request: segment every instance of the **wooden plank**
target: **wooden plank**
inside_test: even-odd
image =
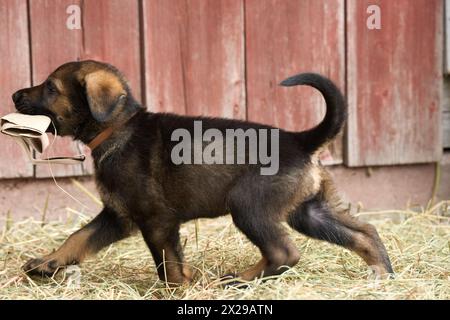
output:
[[[247,81],[247,107],[249,120],[270,124],[289,130],[300,131],[310,128],[320,122],[324,115],[325,105],[320,93],[310,87],[283,88],[277,85],[282,80],[297,73],[310,71],[320,73],[332,79],[341,89],[345,92],[345,72],[344,1],[308,0],[303,1],[289,0],[246,0],[245,5],[246,19],[246,59]],[[332,147],[333,162],[338,163],[342,161],[342,139],[338,138]]]
[[[439,0],[416,0],[412,6],[409,0],[390,1],[386,0],[363,0],[359,1],[348,1],[347,28],[347,47],[348,94],[350,117],[348,125],[347,156],[347,164],[352,166],[381,165],[429,162],[436,161],[440,158],[442,151],[441,115],[440,111],[442,82],[442,30],[443,2]],[[369,5],[378,5],[381,10],[381,29],[368,29],[365,22],[369,15],[366,11]]]
[[[91,0],[83,2],[82,13],[83,11],[84,44],[83,59],[89,59],[100,60],[111,64],[121,70],[129,82],[131,88],[134,96],[137,100],[142,102],[139,30],[139,6],[137,0]]]
[[[82,57],[82,30],[75,29],[71,30],[66,27],[66,21],[68,17],[65,9],[70,5],[80,5],[80,0],[64,0],[60,1],[42,0],[34,0],[30,2],[30,14],[32,54],[33,85],[36,85],[44,81],[50,73],[63,63],[75,60],[80,60]],[[51,176],[50,168],[55,176],[62,176],[79,175],[84,173],[82,165],[52,165],[52,167],[45,165],[38,165],[36,168],[36,177],[46,177]],[[78,154],[80,150],[75,143],[72,143],[70,138],[66,137],[64,138],[58,137],[53,146],[48,148],[48,151],[43,156],[62,156]]]
[[[145,50],[145,76],[147,104],[150,110],[187,114],[217,116],[233,118],[245,118],[245,82],[244,53],[244,18],[242,1],[232,0],[209,1],[195,0],[186,2],[174,0],[143,1],[144,46]]]
[[[450,0],[445,0],[445,52],[445,61],[444,70],[446,74],[450,74]]]
[[[62,63],[74,60],[94,59],[111,63],[120,69],[129,81],[136,99],[142,100],[140,61],[139,30],[139,12],[137,0],[97,0],[77,1],[65,0],[57,2],[46,0],[31,1],[31,16],[33,51],[33,76],[35,83],[43,81],[48,74]],[[66,176],[92,173],[91,157],[81,166],[53,166],[53,173],[57,176]],[[72,155],[82,151],[89,155],[89,150],[85,147],[75,143],[71,143],[68,138],[60,139],[51,153],[61,155]],[[69,30],[66,26],[67,13],[65,8],[74,4],[80,6],[83,20],[82,28],[78,30]],[[38,166],[36,172],[37,177],[47,177],[51,175],[47,166]]]
[[[443,85],[442,106],[442,116],[443,148],[450,148],[450,76],[445,76],[447,77],[444,77]]]
[[[185,15],[179,1],[145,1],[142,3],[144,40],[145,80],[146,102],[148,109],[157,112],[171,112],[181,114],[185,114],[186,110],[186,103],[184,93],[184,65],[181,47],[182,48],[180,36],[181,29],[184,28],[184,17]]]
[[[450,148],[450,112],[444,112],[443,115],[442,119],[443,131],[443,147],[446,148]]]
[[[142,93],[141,66],[139,30],[139,4],[137,0],[90,0],[82,2],[83,22],[83,46],[82,59],[92,59],[106,62],[112,64],[120,70],[128,81],[133,94],[137,101],[143,101]],[[90,151],[87,147],[83,147],[84,154],[89,155],[84,164],[84,171],[91,174],[93,170],[92,158],[90,156]]]
[[[443,86],[442,105],[442,112],[450,112],[450,76],[446,76],[443,80]]]
[[[27,14],[27,0],[5,0],[0,2],[0,84],[0,113],[1,115],[15,111],[14,105],[11,99],[12,93],[19,89],[30,86],[30,68],[29,45]],[[33,174],[33,168],[19,146],[6,136],[0,134],[0,144],[2,148],[0,162],[0,178],[31,177]]]

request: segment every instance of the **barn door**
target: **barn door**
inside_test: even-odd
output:
[[[402,164],[409,163],[431,162],[439,159],[442,151],[440,110],[442,78],[442,44],[443,0],[416,0],[412,3],[408,0],[359,0],[347,2],[347,61],[349,113],[346,161],[351,166]],[[380,13],[380,29],[371,29],[366,25],[369,14]]]
[[[319,123],[324,116],[325,106],[323,99],[320,93],[309,87],[284,88],[276,85],[289,76],[302,72],[313,72],[320,73],[332,79],[344,93],[345,89],[345,68],[344,1],[312,0],[297,1],[275,0],[245,0],[246,26],[245,34],[246,40],[247,100],[248,120],[274,125],[285,129],[298,131],[308,129]],[[342,141],[340,137],[332,146],[332,158],[327,161],[333,163],[338,163],[342,161]]]
[[[139,31],[139,9],[137,0],[63,0],[59,1],[45,0],[30,0],[30,13],[32,53],[32,81],[35,86],[45,80],[48,75],[60,65],[69,61],[89,59],[94,59],[109,62],[125,72],[125,76],[129,79],[137,100],[141,99],[141,94]],[[77,154],[82,151],[88,153],[87,147],[83,150],[68,138],[59,138],[54,147],[49,149],[50,155],[70,155]],[[81,166],[52,165],[53,174],[60,176],[80,175],[91,172],[91,165],[89,160]],[[69,15],[73,13],[70,9],[71,4],[77,6],[81,9],[82,29],[69,29],[66,24]],[[36,166],[36,177],[46,177],[50,175],[49,166]]]

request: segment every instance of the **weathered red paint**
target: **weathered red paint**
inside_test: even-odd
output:
[[[142,101],[141,87],[142,83],[141,78],[140,48],[139,29],[139,4],[137,0],[99,0],[93,1],[83,1],[82,13],[83,11],[84,46],[82,55],[83,59],[98,59],[109,63],[115,66],[123,72],[129,83],[135,97],[138,101]]]
[[[143,2],[143,11],[146,87],[147,106],[151,110],[187,114],[219,116],[234,118],[245,118],[245,82],[244,59],[244,21],[243,4],[241,0],[194,1],[156,0]]]
[[[276,85],[286,77],[299,72],[312,71],[324,74],[334,80],[343,91],[347,88],[350,114],[346,142],[346,163],[354,166],[426,162],[435,161],[440,158],[442,137],[440,118],[441,94],[442,26],[443,0],[415,0],[413,6],[410,0],[361,0],[347,1],[347,19],[345,15],[344,0],[192,0],[188,1],[166,0],[141,1],[137,0],[31,0],[1,0],[0,5],[0,87],[1,113],[13,111],[10,95],[17,89],[41,82],[54,69],[66,61],[91,58],[107,61],[119,67],[125,74],[139,101],[145,96],[149,110],[241,118],[272,124],[291,130],[302,130],[317,124],[323,115],[323,102],[319,93],[308,87],[282,88]],[[0,163],[0,177],[33,176],[32,166],[23,158],[21,150],[10,141],[0,136],[3,153]],[[83,30],[66,29],[67,5],[81,5],[83,17]],[[366,29],[367,7],[374,4],[381,8],[381,30]],[[50,155],[72,155],[80,151],[68,140],[62,140],[53,147]],[[84,167],[52,166],[56,176],[89,173],[90,164]],[[332,147],[333,163],[342,161],[342,145],[339,139]],[[35,173],[39,177],[49,177],[48,166],[38,166]],[[27,3],[29,3],[30,31],[28,35]],[[345,50],[347,50],[347,79],[345,79]],[[142,18],[138,7],[142,5]],[[30,64],[30,42],[32,70]]]
[[[41,0],[30,1],[30,23],[32,55],[32,84],[36,85],[44,81],[49,74],[60,65],[66,62],[81,59],[82,55],[82,30],[70,30],[66,28],[66,20],[68,16],[65,9],[71,4],[80,5],[80,1],[65,0],[61,1]],[[43,156],[68,155],[72,155],[79,152],[74,144],[67,138],[58,138],[54,145],[48,148],[48,152]],[[55,165],[51,168],[55,176],[74,175],[78,175],[83,173],[83,166],[75,166]],[[50,176],[50,168],[47,166],[40,165],[36,167],[36,177],[46,177]]]
[[[33,83],[37,84],[44,80],[53,70],[63,63],[74,60],[95,59],[108,62],[123,70],[125,75],[129,80],[137,99],[141,101],[141,84],[139,34],[139,13],[137,0],[99,0],[95,1],[65,0],[60,1],[42,0],[32,0],[30,4],[31,31],[32,45]],[[66,176],[83,174],[92,172],[91,157],[81,166],[70,166],[56,165],[52,166],[53,173],[57,176]],[[58,155],[72,155],[80,152],[80,147],[71,142],[69,138],[58,138],[58,140],[45,156]],[[69,5],[80,5],[83,20],[82,29],[69,30],[66,26],[66,22],[69,15],[66,10]],[[46,166],[36,166],[36,177],[47,177],[51,175],[50,168]],[[85,153],[89,153],[88,149],[83,147]]]
[[[28,36],[27,9],[27,0],[5,0],[0,2],[0,102],[0,115],[15,111],[11,97],[12,93],[19,89],[30,85],[29,41]],[[0,162],[0,178],[29,177],[33,175],[33,170],[32,166],[24,155],[20,147],[9,138],[0,134],[1,157]]]
[[[297,73],[311,71],[324,74],[334,80],[341,89],[345,91],[345,74],[344,1],[311,0],[299,1],[269,0],[246,0],[245,4],[246,20],[246,59],[247,81],[247,107],[249,120],[275,125],[285,129],[298,131],[307,129],[319,123],[324,114],[324,103],[320,93],[308,87],[284,88],[276,85],[285,78]],[[334,158],[333,162],[341,162],[341,138],[334,145],[333,154]]]
[[[362,0],[360,1],[348,1],[347,29],[348,49],[347,47],[348,93],[350,116],[348,125],[347,164],[354,166],[431,162],[439,159],[442,151],[441,143],[440,106],[442,78],[442,34],[443,0],[415,0],[413,4],[407,0],[390,1],[386,0]],[[378,5],[381,10],[381,30],[368,30],[366,23],[368,16],[367,9],[369,5]]]

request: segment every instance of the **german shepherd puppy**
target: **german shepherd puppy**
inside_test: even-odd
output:
[[[340,132],[346,120],[346,104],[338,88],[329,80],[317,74],[307,73],[294,76],[283,81],[282,86],[309,85],[319,90],[326,100],[326,116],[321,123],[312,129],[301,132],[279,131],[279,171],[273,175],[260,175],[261,164],[174,164],[171,160],[171,152],[175,144],[171,137],[174,130],[181,128],[193,133],[194,121],[202,121],[204,127],[217,129],[224,134],[227,129],[274,129],[269,126],[244,121],[148,112],[134,99],[126,80],[116,68],[108,64],[94,61],[67,62],[58,68],[40,85],[20,90],[13,94],[12,98],[18,111],[27,114],[49,116],[58,133],[63,136],[70,136],[90,146],[94,160],[96,184],[104,205],[103,210],[88,224],[70,236],[58,250],[44,257],[28,261],[22,269],[31,274],[50,275],[64,266],[81,263],[85,258],[112,243],[125,238],[136,230],[140,231],[153,256],[160,279],[175,284],[189,282],[192,278],[192,272],[184,262],[179,235],[180,224],[192,219],[217,217],[230,213],[235,224],[260,250],[262,257],[260,261],[247,270],[235,275],[236,279],[247,281],[258,277],[276,275],[297,264],[301,256],[281,225],[285,221],[297,231],[313,238],[330,242],[354,251],[379,275],[393,273],[387,252],[375,228],[371,225],[358,221],[342,208],[329,175],[319,162],[318,151]]]

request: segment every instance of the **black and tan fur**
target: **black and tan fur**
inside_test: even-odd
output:
[[[109,244],[127,237],[135,231],[140,231],[154,258],[160,278],[171,283],[181,283],[191,281],[192,272],[185,266],[179,236],[180,225],[189,220],[204,217],[212,218],[230,213],[236,226],[259,248],[262,255],[261,262],[236,276],[248,281],[257,277],[279,274],[299,261],[300,255],[284,229],[281,222],[287,221],[290,226],[309,237],[330,242],[354,251],[380,274],[392,273],[391,265],[385,249],[374,227],[355,219],[342,209],[330,176],[318,161],[318,150],[333,139],[341,130],[346,118],[346,107],[341,93],[331,81],[317,74],[300,74],[281,82],[282,86],[309,85],[320,90],[326,100],[327,110],[324,120],[313,129],[302,132],[289,132],[280,130],[280,155],[279,172],[272,176],[260,176],[259,165],[173,165],[169,155],[174,144],[171,140],[171,133],[179,127],[193,131],[193,120],[203,120],[203,128],[217,128],[223,132],[227,129],[272,128],[264,125],[236,120],[183,116],[148,112],[134,99],[126,82],[118,70],[107,64],[91,61],[65,63],[51,74],[43,84],[16,92],[13,97],[17,110],[29,114],[42,114],[50,116],[59,134],[70,136],[87,144],[109,126],[114,129],[113,134],[93,150],[96,183],[105,208],[87,225],[72,235],[57,251],[39,259],[32,259],[23,267],[28,273],[52,274],[61,267],[79,263]]]

